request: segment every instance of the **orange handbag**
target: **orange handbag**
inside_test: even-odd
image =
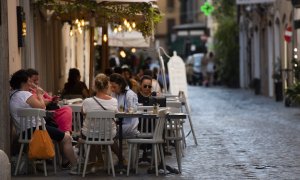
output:
[[[28,158],[31,159],[50,159],[54,157],[55,155],[54,146],[51,138],[46,130],[42,130],[36,129],[33,134],[30,142],[29,143],[29,147]]]

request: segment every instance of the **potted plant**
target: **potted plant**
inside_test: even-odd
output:
[[[282,101],[283,99],[283,85],[282,80],[281,63],[280,58],[277,58],[277,60],[274,65],[274,72],[273,76],[272,76],[274,80],[275,94],[275,100],[278,101]]]
[[[300,70],[299,61],[298,63],[297,59],[292,59],[292,61],[291,61],[293,66],[292,67],[293,72],[296,83],[286,89],[285,94],[285,104],[288,108],[292,103],[299,104],[300,104]]]
[[[299,82],[297,83],[292,85],[291,87],[287,88],[285,94],[286,92],[285,102],[285,106],[289,107],[292,104],[300,104],[300,84]]]

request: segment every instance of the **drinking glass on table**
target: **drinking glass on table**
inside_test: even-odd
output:
[[[133,98],[129,101],[128,101],[127,105],[128,111],[128,113],[132,113],[136,112],[137,108],[137,103],[135,98]]]
[[[119,107],[119,112],[124,112],[124,107],[125,106],[121,105]]]

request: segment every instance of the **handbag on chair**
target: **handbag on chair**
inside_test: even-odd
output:
[[[51,138],[46,130],[40,130],[37,128],[34,132],[32,136],[31,140],[29,143],[29,147],[28,158],[31,159],[50,159],[54,157],[55,155],[54,146]]]

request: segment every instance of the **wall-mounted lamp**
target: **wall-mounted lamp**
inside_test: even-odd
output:
[[[24,38],[26,35],[26,29],[25,14],[23,10],[23,7],[19,6],[17,6],[17,29],[18,43],[18,47],[23,47],[24,45]]]
[[[26,35],[26,22],[24,20],[22,23],[22,36],[25,37]]]

